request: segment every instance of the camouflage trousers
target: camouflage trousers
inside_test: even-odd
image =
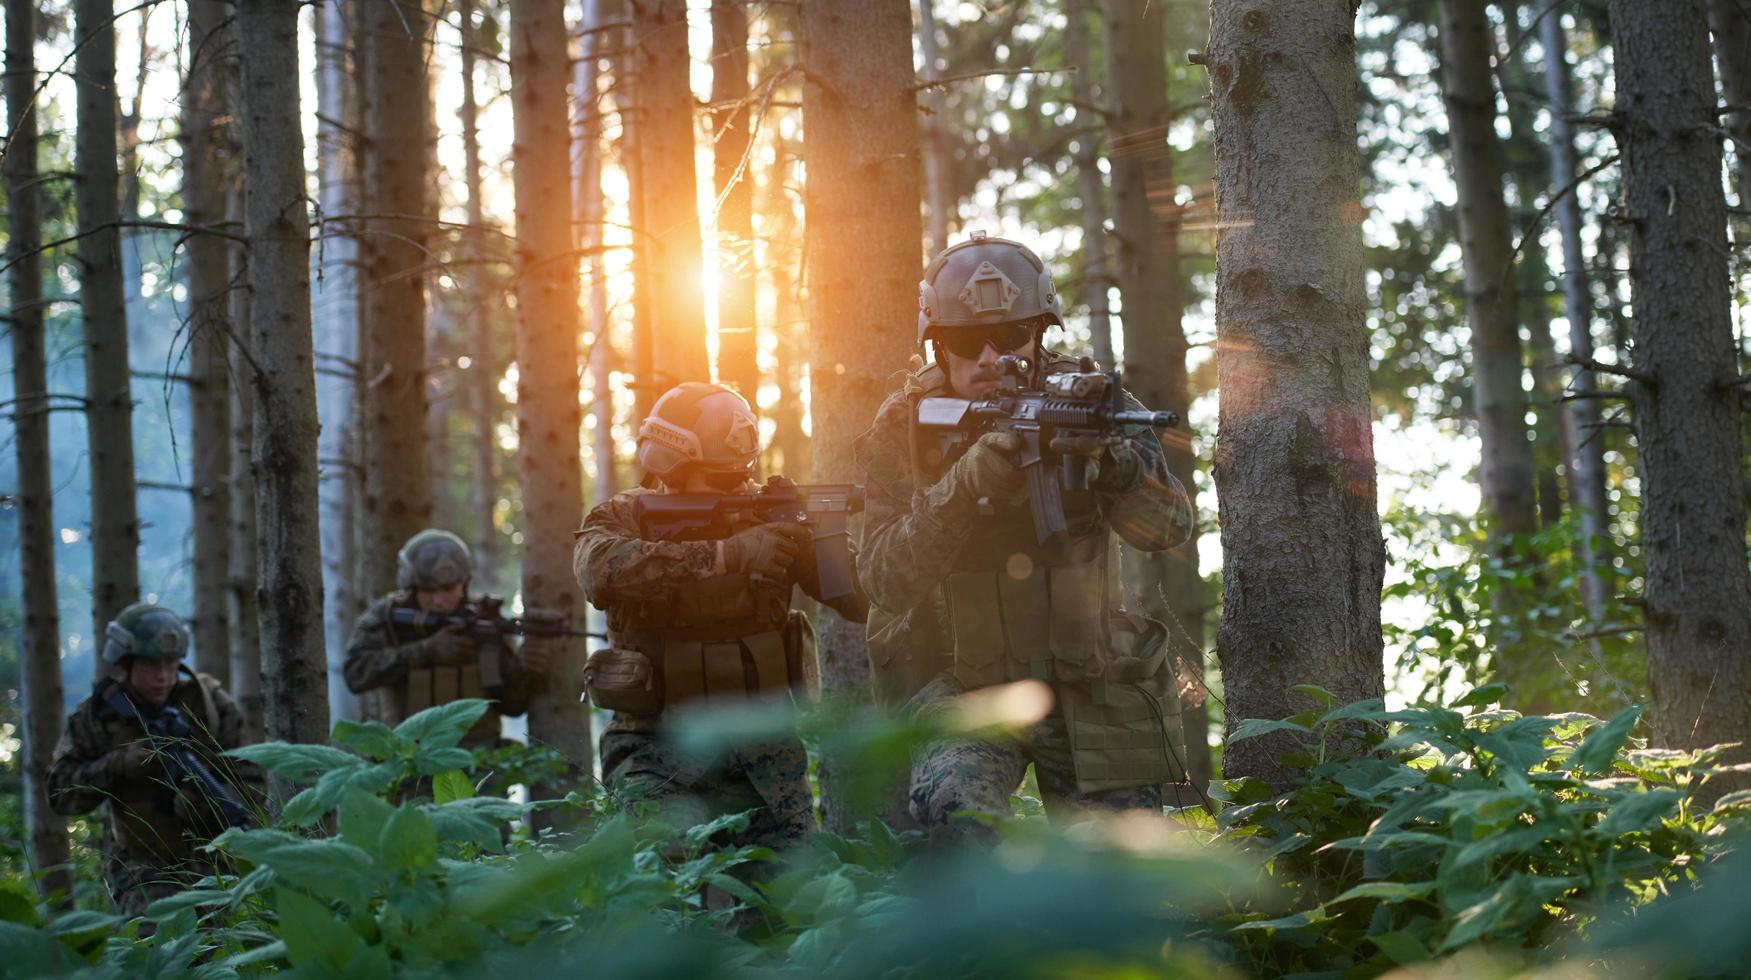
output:
[[[1023,732],[1001,737],[946,737],[933,740],[914,752],[909,792],[911,816],[939,843],[995,844],[997,822],[1012,816],[1011,797],[1023,782],[1029,763],[1033,765],[1047,815],[1054,823],[1073,822],[1093,812],[1162,811],[1161,787],[1152,785],[1090,793],[1078,793],[1068,728],[1062,715],[1055,712]],[[925,713],[941,709],[968,689],[952,673],[939,674],[910,700],[907,710]]]
[[[605,784],[629,802],[648,801],[656,803],[664,820],[680,828],[696,826],[727,814],[752,811],[748,830],[713,840],[719,847],[762,846],[781,852],[801,844],[814,829],[812,799],[807,782],[807,754],[800,740],[793,737],[734,750],[713,760],[700,760],[680,751],[659,732],[610,730],[602,735],[600,749]]]

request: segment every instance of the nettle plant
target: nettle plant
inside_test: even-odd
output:
[[[1507,688],[1499,684],[1480,687],[1449,706],[1387,711],[1378,700],[1337,706],[1332,695],[1314,686],[1298,688],[1325,706],[1285,720],[1244,722],[1232,738],[1291,732],[1305,747],[1287,757],[1304,773],[1299,783],[1281,794],[1252,779],[1219,782],[1212,793],[1224,802],[1215,839],[1239,844],[1264,857],[1266,874],[1287,889],[1292,915],[1244,910],[1224,923],[1242,961],[1261,973],[1358,968],[1365,974],[1427,960],[1476,942],[1510,948],[1557,947],[1578,936],[1606,909],[1638,905],[1694,887],[1699,868],[1726,850],[1725,833],[1751,809],[1751,791],[1729,793],[1705,809],[1691,795],[1710,779],[1748,769],[1720,762],[1723,747],[1686,752],[1645,748],[1630,737],[1642,707],[1628,708],[1608,721],[1582,714],[1524,716],[1509,710],[1479,710],[1498,703]]]

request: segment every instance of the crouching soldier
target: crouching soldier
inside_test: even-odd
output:
[[[100,810],[104,882],[125,917],[138,916],[155,899],[181,892],[214,870],[211,858],[200,849],[228,827],[250,825],[260,808],[261,775],[255,767],[220,755],[244,744],[245,718],[214,677],[193,672],[181,663],[189,644],[189,630],[180,616],[163,606],[139,603],[126,607],[106,628],[101,656],[109,671],[69,717],[49,774],[50,803],[65,817]]]
[[[687,382],[664,394],[640,428],[636,457],[646,484],[602,502],[588,514],[574,549],[574,572],[589,601],[607,615],[610,648],[592,656],[585,678],[593,702],[615,713],[599,744],[605,781],[631,798],[656,801],[672,824],[691,827],[725,814],[754,810],[748,831],[716,843],[785,849],[801,841],[814,827],[804,747],[795,734],[735,750],[726,757],[703,762],[678,751],[667,738],[671,710],[691,703],[731,704],[759,697],[783,698],[803,684],[803,671],[813,658],[813,630],[801,612],[790,608],[794,584],[820,599],[822,590],[813,562],[802,559],[812,534],[797,523],[758,523],[739,519],[689,535],[663,535],[640,517],[655,495],[684,495],[699,501],[756,491],[750,480],[757,453],[757,420],[741,396],[717,385]],[[851,580],[828,603],[842,614],[861,623],[867,606]]]

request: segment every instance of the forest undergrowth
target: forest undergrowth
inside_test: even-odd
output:
[[[1374,976],[1435,960],[1464,976],[1708,975],[1708,964],[1745,963],[1751,943],[1743,927],[1751,860],[1730,856],[1751,792],[1731,791],[1704,807],[1711,781],[1738,777],[1718,753],[1646,749],[1633,735],[1639,707],[1605,720],[1582,714],[1526,716],[1494,706],[1505,691],[1492,684],[1447,705],[1388,711],[1377,701],[1343,705],[1316,687],[1301,690],[1324,706],[1287,720],[1245,722],[1233,737],[1281,740],[1301,778],[1281,793],[1248,779],[1212,786],[1217,809],[1053,827],[1037,816],[1008,825],[994,851],[952,852],[875,820],[853,837],[818,832],[798,854],[707,846],[748,821],[745,813],[677,832],[649,806],[598,786],[527,804],[475,792],[479,761],[457,744],[485,703],[464,701],[423,712],[396,728],[341,721],[330,746],[269,743],[237,750],[298,788],[270,827],[228,831],[212,845],[232,871],[148,908],[154,934],[120,921],[89,891],[75,911],[51,911],[18,876],[0,883],[0,973],[11,976],[143,977],[490,975],[551,968],[587,970],[591,976]],[[820,710],[800,719],[809,736],[871,773],[884,773],[931,729]],[[786,711],[701,717],[689,730],[693,749],[708,754],[792,720]],[[500,755],[500,766],[541,767]]]

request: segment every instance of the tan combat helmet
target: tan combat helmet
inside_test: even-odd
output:
[[[164,606],[142,602],[128,605],[105,627],[105,642],[100,655],[106,664],[117,666],[130,657],[160,660],[181,661],[188,649],[190,640],[189,629],[181,616]]]
[[[456,534],[440,529],[425,529],[411,537],[397,555],[397,586],[402,589],[440,589],[467,582],[472,576],[472,556],[468,547]]]
[[[635,461],[647,476],[667,478],[685,466],[693,465],[720,472],[745,473],[754,465],[758,452],[758,421],[745,399],[735,392],[716,384],[689,382],[674,387],[660,397],[639,429]]]
[[[951,245],[930,263],[920,284],[918,346],[957,327],[981,327],[1040,319],[1044,325],[1063,325],[1060,299],[1044,262],[1027,246],[1009,239],[988,237],[983,231],[973,231],[967,240]]]

